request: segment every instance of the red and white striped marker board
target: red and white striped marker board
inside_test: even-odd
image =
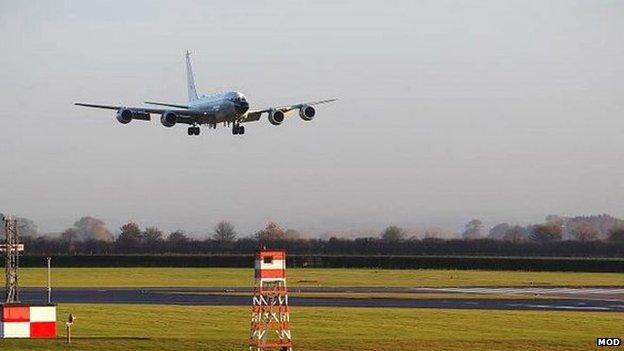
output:
[[[56,329],[56,305],[38,305],[16,304],[7,304],[0,306],[1,313],[0,328],[0,338],[56,338],[57,334]]]
[[[277,279],[285,279],[286,275],[286,252],[281,250],[261,250],[256,253],[255,264],[255,278],[258,279],[268,280]]]

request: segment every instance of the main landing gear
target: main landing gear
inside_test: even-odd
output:
[[[188,130],[188,135],[190,136],[195,135],[199,135],[200,133],[200,128],[196,126],[192,127],[189,127]]]
[[[238,123],[234,123],[232,126],[232,133],[235,135],[241,135],[245,133],[245,129],[244,126],[243,126]],[[200,127],[198,126],[192,126],[188,128],[187,134],[190,136],[196,135],[200,135]],[[216,124],[214,125],[209,125],[209,128],[216,128]]]
[[[233,136],[234,135],[241,135],[245,133],[245,127],[238,124],[233,124],[232,129]]]

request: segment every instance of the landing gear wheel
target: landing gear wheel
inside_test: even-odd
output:
[[[238,134],[242,134],[241,135],[245,133],[245,129],[244,126],[239,126],[238,130],[239,128],[239,130]]]
[[[199,127],[195,127],[194,130],[194,135],[200,135],[200,129]]]
[[[232,133],[233,135],[237,135],[239,134],[239,130],[237,126],[235,124],[232,128]]]
[[[194,134],[193,127],[189,127],[187,131],[187,134],[190,136]]]

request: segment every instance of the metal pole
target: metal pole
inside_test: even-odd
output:
[[[71,328],[76,318],[75,317],[72,313],[70,313],[66,322],[66,343],[69,344],[71,343]]]
[[[71,343],[71,324],[67,323],[66,324],[66,343],[69,344]]]
[[[48,304],[51,304],[51,257],[47,257],[47,300]]]

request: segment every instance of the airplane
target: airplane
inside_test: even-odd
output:
[[[259,121],[262,115],[266,113],[271,124],[276,126],[282,124],[287,113],[298,109],[300,118],[306,121],[310,121],[316,116],[316,111],[313,106],[336,101],[336,99],[332,99],[254,110],[249,110],[249,104],[245,96],[237,91],[231,91],[198,96],[196,89],[195,81],[190,58],[190,52],[186,51],[186,65],[188,100],[188,104],[178,104],[148,101],[143,102],[146,104],[166,107],[168,108],[133,107],[102,105],[86,103],[74,103],[78,106],[103,109],[117,110],[116,118],[121,124],[126,124],[134,120],[150,121],[152,114],[160,115],[160,123],[166,127],[172,127],[178,124],[185,124],[190,125],[186,133],[190,136],[200,134],[200,126],[207,125],[209,129],[216,129],[217,125],[232,126],[232,135],[241,135],[245,133],[245,128],[241,123]]]

